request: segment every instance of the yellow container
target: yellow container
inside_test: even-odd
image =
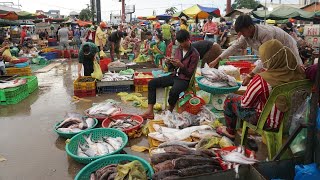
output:
[[[136,93],[143,92],[147,92],[148,90],[148,85],[135,85],[135,91]]]
[[[32,71],[30,67],[31,66],[26,66],[28,67],[20,68],[6,68],[6,72],[7,74],[5,75],[11,76],[15,75],[24,76],[30,76],[32,75]]]
[[[90,77],[91,79],[91,76],[82,76],[75,80],[73,84],[74,84],[74,90],[92,90],[96,89],[96,80],[95,80],[91,82],[79,82],[80,79],[84,78],[88,78]]]

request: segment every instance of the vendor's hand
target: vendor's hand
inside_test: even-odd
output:
[[[181,62],[180,60],[176,59],[172,60],[171,59],[171,63],[176,67],[180,67],[179,68],[185,67],[184,66]]]
[[[212,68],[214,68],[218,63],[219,65],[219,61],[222,59],[219,57],[215,59],[215,60],[210,63],[209,62],[209,67]]]
[[[242,83],[243,86],[247,86],[250,82],[252,78],[250,76],[246,76]]]
[[[81,72],[78,72],[78,77],[81,77]]]

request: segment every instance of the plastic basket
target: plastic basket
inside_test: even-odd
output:
[[[151,73],[153,72],[135,72],[134,77],[134,85],[148,85],[148,82],[153,79],[153,74]],[[145,75],[151,75],[152,77],[152,78],[141,78],[137,77],[139,73],[140,75],[141,73]]]
[[[27,80],[28,93],[30,94],[36,90],[37,88],[38,90],[38,80],[36,76],[25,76],[21,78],[26,78]]]
[[[76,161],[83,164],[87,164],[91,162],[100,158],[115,154],[119,152],[125,147],[128,142],[128,138],[126,134],[123,132],[115,129],[109,128],[98,128],[96,129],[91,129],[80,133],[71,138],[69,143],[67,144],[66,145],[66,151],[68,155]],[[114,152],[107,154],[99,156],[91,157],[81,157],[77,155],[76,156],[79,143],[84,144],[85,140],[82,135],[88,136],[92,134],[91,138],[94,140],[98,140],[105,136],[110,137],[121,137],[123,141],[122,145],[119,149]]]
[[[206,104],[204,100],[202,98],[198,97],[194,97],[190,99],[185,105],[184,111],[188,112],[192,114],[196,115],[201,111],[202,107],[202,106]],[[194,100],[195,99],[199,99],[199,103],[195,105],[194,105],[190,102]]]
[[[19,68],[23,68],[29,66],[29,63],[27,62],[23,62],[25,63],[16,63],[14,66],[14,67]]]
[[[95,97],[96,95],[96,89],[92,89],[94,90],[74,90],[74,96],[81,97],[79,98],[84,97]]]
[[[246,73],[246,74],[250,73],[251,67],[252,67],[252,63],[247,61],[239,61],[233,62],[227,61],[226,63],[227,65],[231,65],[236,67],[240,69],[240,74]]]
[[[26,62],[30,59],[26,58],[19,58],[19,60],[14,60],[9,63],[17,64]]]
[[[101,70],[104,72],[108,71],[108,65],[111,61],[111,58],[103,58],[105,59],[101,59],[99,63],[100,63]]]
[[[108,128],[109,124],[113,121],[111,120],[115,120],[127,117],[131,116],[130,117],[131,119],[139,122],[138,125],[134,126],[134,127],[122,130],[124,132],[127,134],[131,132],[140,128],[143,122],[144,121],[142,117],[137,115],[123,114],[118,114],[116,115],[115,115],[105,119],[102,123],[102,127],[104,128]]]
[[[154,173],[153,169],[149,163],[145,160],[139,157],[131,155],[125,154],[120,154],[116,155],[113,155],[106,157],[100,159],[93,162],[89,164],[79,171],[80,172],[76,175],[75,180],[86,180],[90,179],[90,174],[101,168],[112,164],[118,164],[123,161],[132,161],[136,160],[140,161],[147,172],[149,179],[152,179],[152,177]]]
[[[6,72],[8,76],[18,75],[21,76],[31,76],[32,74],[32,72],[30,66],[26,66],[28,67],[20,68],[6,68]]]
[[[54,127],[54,131],[61,137],[69,139],[78,134],[85,131],[95,128],[98,124],[98,120],[94,118],[92,119],[94,119],[94,123],[93,126],[82,131],[77,133],[68,133],[62,132],[57,130],[57,127],[64,121],[61,121],[55,124]]]
[[[143,92],[147,92],[148,90],[148,85],[135,85],[135,91],[136,93]]]
[[[118,86],[106,86],[98,87],[97,89],[99,94],[100,93],[110,93],[125,92],[129,92],[130,90],[130,85],[120,85]]]
[[[17,104],[21,101],[28,97],[29,96],[27,84],[26,84],[16,87],[12,88],[8,88],[1,90],[0,91],[0,105],[4,105]]]
[[[80,77],[74,81],[74,90],[92,90],[94,89],[95,91],[96,87],[96,80],[91,82],[80,82],[78,81],[82,78],[87,78],[92,76],[82,76],[84,77]]]
[[[56,52],[50,52],[46,53],[43,53],[40,55],[48,60],[52,60],[57,58],[58,57],[58,53]]]
[[[227,94],[235,92],[241,87],[241,83],[238,83],[238,86],[230,87],[214,87],[203,84],[199,81],[203,78],[205,77],[201,76],[200,77],[196,77],[196,82],[197,82],[200,89],[212,94]]]
[[[107,116],[94,116],[89,114],[87,110],[83,112],[85,113],[85,115],[92,118],[95,118],[100,121],[103,122],[103,120],[104,120],[110,116],[105,115]],[[121,108],[117,109],[119,110],[119,114],[118,112],[119,115],[122,111],[122,109]]]

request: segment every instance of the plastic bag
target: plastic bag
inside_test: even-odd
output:
[[[211,94],[202,90],[199,91],[198,92],[197,90],[196,95],[204,100],[207,105],[210,101],[210,96]]]
[[[93,74],[92,72],[91,75],[92,77],[96,79],[101,80],[103,76],[103,74],[101,70],[100,65],[96,62],[98,61],[94,61],[94,66],[93,64],[94,70]]]
[[[107,57],[103,50],[102,49],[99,53],[100,57]]]
[[[320,179],[320,169],[318,169],[316,164],[314,162],[313,164],[303,165],[296,165],[295,168],[295,174],[294,180],[303,180]]]

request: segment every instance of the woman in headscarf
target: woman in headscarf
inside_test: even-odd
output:
[[[227,126],[218,127],[217,132],[230,138],[231,140],[235,138],[237,119],[243,119],[252,124],[256,125],[260,115],[271,93],[273,88],[282,84],[294,81],[305,79],[305,75],[301,71],[293,53],[289,48],[285,46],[279,41],[275,39],[272,39],[261,45],[259,49],[259,54],[264,67],[265,71],[256,75],[251,81],[247,88],[246,92],[243,96],[231,94],[227,97],[224,103],[224,114]],[[271,111],[268,117],[264,128],[268,130],[275,130],[279,128],[284,112],[288,111],[288,107],[285,98],[281,96],[277,98],[276,102]]]

